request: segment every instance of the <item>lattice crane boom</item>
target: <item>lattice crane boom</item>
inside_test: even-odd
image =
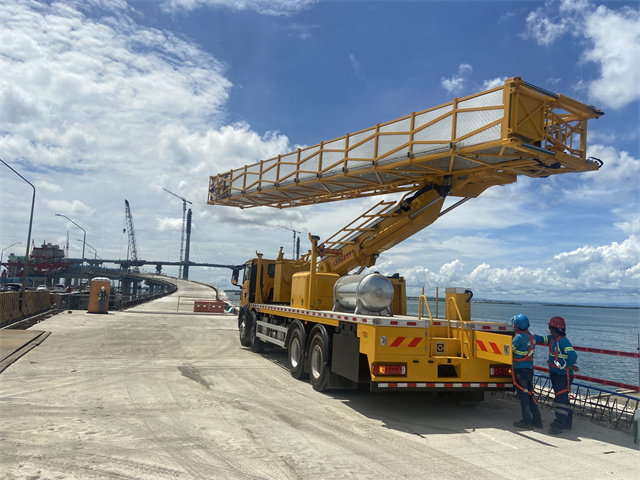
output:
[[[128,243],[130,256],[131,261],[135,264],[138,260],[137,245],[135,231],[129,202],[125,198],[125,212],[127,225],[128,239]]]
[[[290,231],[293,232],[293,243],[292,258],[296,260],[299,256],[299,236],[301,232],[278,224],[277,226],[279,227]],[[297,250],[296,247],[296,239],[297,241]]]

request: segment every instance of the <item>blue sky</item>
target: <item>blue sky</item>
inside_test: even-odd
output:
[[[605,166],[597,172],[531,180],[489,190],[380,257],[376,271],[404,274],[412,293],[450,286],[470,288],[481,298],[596,304],[638,305],[640,285],[639,197],[640,149],[640,15],[637,2],[527,1],[348,1],[207,0],[47,2],[2,0],[0,47],[0,157],[37,187],[32,239],[64,245],[69,231],[69,256],[81,257],[81,230],[53,214],[65,214],[87,230],[88,254],[110,259],[126,257],[127,240],[124,229],[124,198],[130,201],[141,259],[178,260],[183,205],[162,188],[191,200],[195,226],[192,260],[241,264],[258,250],[270,257],[283,245],[290,255],[292,235],[279,225],[327,238],[371,205],[372,199],[283,210],[265,208],[243,210],[205,205],[209,176],[359,130],[490,88],[513,76],[604,110],[606,115],[589,123],[589,156],[600,158]],[[0,247],[24,254],[32,189],[0,164]],[[228,271],[199,268],[191,270],[193,278],[230,288]]]

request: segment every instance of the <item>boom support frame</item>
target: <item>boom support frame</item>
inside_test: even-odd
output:
[[[505,81],[504,85],[391,121],[332,140],[210,177],[207,203],[245,208],[264,206],[283,208],[396,192],[416,191],[426,184],[443,185],[445,177],[451,178],[450,196],[475,197],[490,186],[515,182],[518,175],[540,177],[571,172],[598,170],[600,164],[586,157],[587,120],[601,116],[601,111],[561,95],[551,93],[515,77]]]

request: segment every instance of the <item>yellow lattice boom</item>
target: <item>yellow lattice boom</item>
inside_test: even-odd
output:
[[[587,120],[602,116],[601,111],[570,98],[541,89],[515,77],[505,81],[504,85],[385,123],[328,141],[210,177],[207,203],[240,207],[271,206],[281,208],[394,192],[413,191],[426,184],[441,185],[446,182],[451,185],[450,195],[461,197],[475,197],[490,186],[515,182],[518,175],[540,177],[571,172],[598,170],[600,162],[586,158]]]

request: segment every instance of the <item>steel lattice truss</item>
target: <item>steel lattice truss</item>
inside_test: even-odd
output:
[[[264,205],[282,208],[386,193],[415,191],[427,184],[440,185],[451,184],[450,196],[475,197],[490,186],[515,182],[518,175],[541,177],[571,172],[598,170],[600,162],[586,158],[587,120],[600,117],[602,112],[567,97],[540,89],[516,77],[506,81],[504,85],[419,112],[326,142],[210,177],[208,203],[214,205],[228,205],[244,208]]]

